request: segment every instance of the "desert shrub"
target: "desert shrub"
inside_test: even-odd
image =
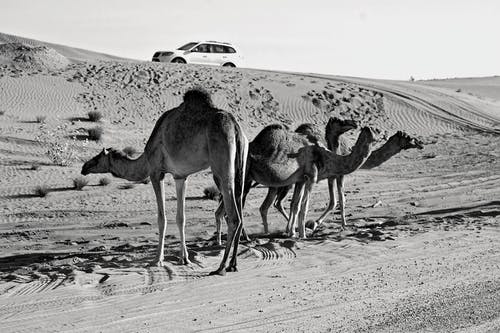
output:
[[[36,117],[36,122],[39,123],[45,123],[46,117],[47,116],[39,115],[37,116]]]
[[[88,137],[89,140],[96,141],[100,141],[102,137],[103,131],[104,130],[100,127],[92,127],[94,128],[87,129]]]
[[[105,177],[101,178],[99,181],[99,185],[104,186],[106,186],[110,184],[111,182],[111,180],[109,178]]]
[[[458,93],[460,93],[462,91],[461,88],[459,88],[455,91]]]
[[[4,110],[0,110],[0,116],[4,115],[5,113],[5,111]]]
[[[74,189],[78,190],[82,190],[88,183],[88,181],[85,177],[81,176],[79,176],[73,179],[73,183]]]
[[[123,151],[127,156],[132,157],[137,153],[137,151],[134,147],[128,146],[124,148]]]
[[[123,184],[121,187],[120,185],[120,189],[124,189],[125,190],[127,189],[131,189],[135,187],[136,186],[132,183],[126,183],[128,184]]]
[[[93,122],[97,122],[101,120],[102,118],[103,117],[101,112],[97,111],[89,111],[88,113],[88,117],[89,121]]]
[[[75,148],[76,144],[75,139],[68,141],[65,137],[66,126],[62,125],[54,129],[48,129],[45,125],[41,125],[39,134],[34,138],[40,145],[46,149],[45,153],[48,157],[55,165],[64,166],[68,166],[72,164],[76,154],[76,150]]]
[[[220,196],[220,193],[218,189],[215,185],[211,185],[213,186],[206,187],[203,192],[205,197],[206,198],[210,200],[218,200]]]
[[[140,183],[145,184],[149,184],[150,182],[150,178],[148,177],[140,181]]]
[[[46,197],[50,191],[49,187],[45,185],[40,185],[36,187],[34,193],[35,191],[35,195],[39,197]]]

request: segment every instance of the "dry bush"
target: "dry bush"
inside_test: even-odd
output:
[[[126,147],[122,150],[127,156],[132,157],[137,154],[137,150],[134,147],[128,146]]]
[[[100,141],[102,137],[103,133],[103,129],[100,127],[92,127],[94,128],[87,129],[88,137],[89,140],[96,141]]]
[[[120,189],[124,189],[125,190],[127,189],[131,189],[135,187],[136,186],[132,183],[126,183],[128,184],[123,184],[121,187],[120,185]]]
[[[41,115],[37,115],[39,116],[36,116],[36,122],[39,123],[45,123],[46,120],[46,116]]]
[[[150,182],[150,178],[148,177],[140,181],[140,183],[145,184],[149,184]]]
[[[49,187],[45,185],[40,185],[36,187],[34,192],[36,196],[41,197],[46,197],[50,191]]]
[[[218,189],[215,185],[211,185],[213,186],[206,187],[203,192],[205,197],[206,198],[210,200],[219,200],[220,196],[220,193]]]
[[[111,182],[111,180],[109,178],[105,177],[101,178],[99,181],[99,185],[104,186],[106,186],[110,184]]]
[[[79,176],[73,179],[73,183],[74,189],[78,190],[82,190],[87,184],[88,186],[88,181],[85,177],[81,176]]]
[[[94,122],[99,122],[102,118],[103,117],[101,112],[97,111],[89,111],[88,113],[88,117],[89,121]]]
[[[52,162],[56,165],[63,166],[67,166],[71,165],[76,155],[76,148],[75,150],[76,143],[74,138],[69,142],[65,136],[65,131],[67,130],[65,126],[59,126],[54,129],[49,129],[44,125],[40,125],[40,133],[34,138],[40,145],[46,149],[45,153]]]

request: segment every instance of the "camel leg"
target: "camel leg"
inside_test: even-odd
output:
[[[308,181],[305,185],[303,198],[302,199],[300,203],[300,211],[298,217],[299,237],[302,238],[306,238],[305,227],[305,222],[307,215],[309,203],[310,196],[312,189],[313,183]]]
[[[217,243],[218,245],[222,245],[221,232],[221,226],[222,222],[226,216],[226,214],[224,208],[224,204],[223,200],[221,200],[217,209],[215,213],[216,225]],[[244,227],[242,227],[241,234],[242,232],[241,236],[245,241],[250,242],[251,240],[247,233],[246,232]],[[246,198],[246,195],[248,192],[245,187],[245,193],[244,198]],[[245,199],[244,199],[243,204],[245,203]]]
[[[222,245],[221,234],[221,225],[225,215],[225,213],[223,201],[221,201],[220,200],[219,205],[215,213],[216,226],[217,242],[218,245]]]
[[[187,248],[185,242],[185,200],[186,180],[184,177],[179,179],[175,179],[176,187],[177,205],[177,209],[176,220],[179,231],[180,237],[180,255],[179,264],[191,264],[188,254]]]
[[[237,229],[236,234],[234,238],[234,242],[233,253],[229,266],[226,270],[226,271],[231,272],[236,272],[238,271],[237,266],[237,255],[239,244],[240,239],[240,235],[243,229],[243,225],[244,224],[240,223]]]
[[[244,190],[242,196],[242,205],[241,209],[243,210],[243,209],[245,205],[247,196],[251,188],[257,186],[257,182],[255,186],[252,186],[252,179],[247,176],[245,177],[245,181]],[[250,242],[251,240],[244,227],[245,226],[242,226],[241,231],[241,236],[246,242]],[[240,240],[241,242],[241,238],[239,238]],[[243,216],[240,217],[243,218]]]
[[[268,187],[268,192],[265,198],[265,199],[259,208],[264,228],[264,233],[268,235],[269,231],[267,217],[269,207],[271,206],[275,199],[278,191],[277,188],[272,187]]]
[[[283,206],[283,201],[286,196],[291,188],[293,187],[291,186],[285,186],[287,187],[283,187],[279,188],[278,192],[277,197],[274,204],[275,207],[285,218],[288,222],[289,216]]]
[[[153,265],[159,266],[163,266],[164,254],[164,246],[166,226],[167,224],[165,213],[164,192],[164,186],[163,181],[160,176],[156,175],[150,177],[151,181],[155,194],[157,203],[158,213],[159,242],[158,245],[156,257]]]
[[[224,188],[223,197],[224,205],[227,216],[227,227],[228,225],[227,239],[224,253],[223,258],[219,267],[216,271],[211,272],[210,275],[225,275],[226,271],[226,266],[227,260],[233,244],[237,244],[235,237],[236,237],[241,224],[241,220],[237,208],[237,204],[236,200],[232,186],[231,185],[230,189]],[[234,265],[234,269],[236,269],[236,260],[232,261]]]
[[[337,204],[337,199],[335,193],[335,184],[336,178],[332,177],[331,177],[329,178],[328,179],[329,201],[327,208],[325,210],[319,218],[317,219],[315,228],[322,224],[324,220],[331,211],[334,210]]]
[[[304,183],[300,182],[295,184],[295,186],[290,209],[290,217],[287,226],[286,233],[291,237],[296,237],[296,233],[295,229],[297,220],[297,216],[300,209],[300,206],[304,192]]]
[[[346,222],[345,213],[345,202],[344,183],[344,176],[341,176],[337,178],[337,188],[340,201],[340,212],[341,216],[342,228],[343,229],[347,226]]]

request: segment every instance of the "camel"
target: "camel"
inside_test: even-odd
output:
[[[214,107],[208,94],[200,89],[192,89],[185,93],[182,104],[175,108],[165,112],[157,121],[141,156],[134,160],[113,149],[106,149],[83,165],[81,173],[85,175],[92,173],[105,173],[110,172],[113,176],[133,181],[143,180],[149,176],[156,196],[158,212],[159,241],[154,265],[163,266],[166,223],[163,180],[166,173],[172,174],[176,184],[177,204],[176,220],[180,235],[180,264],[191,264],[185,242],[185,200],[186,182],[189,175],[210,167],[213,173],[214,180],[223,196],[223,200],[228,218],[228,239],[220,267],[209,274],[225,275],[225,271],[237,271],[237,251],[242,225],[242,198],[248,150],[248,141],[240,126],[231,114]],[[226,265],[233,243],[234,247],[232,257],[228,267]]]
[[[269,186],[266,198],[260,207],[260,211],[264,227],[264,232],[269,234],[267,219],[267,212],[271,204],[275,201],[275,206],[288,221],[289,216],[283,207],[282,200],[293,186],[293,184],[281,188]],[[320,132],[315,125],[308,123],[300,125],[294,132],[304,137],[299,140],[297,134],[291,134],[295,139],[300,141],[302,146],[313,144],[322,144],[321,136]],[[326,128],[326,136],[331,137],[339,136],[348,131],[357,127],[356,123],[351,120],[343,120],[335,117],[331,117],[328,122]],[[270,137],[270,132],[278,130],[288,130],[288,127],[281,125],[270,125],[261,131],[251,144],[251,148],[257,145],[257,141],[262,142],[262,146],[266,146],[266,141],[265,136]],[[219,209],[215,212],[217,242],[220,246],[222,244],[221,235],[221,228],[223,213],[223,206],[219,206]],[[244,228],[243,229],[243,238],[249,240]],[[274,201],[277,195],[283,195],[282,199]],[[255,183],[250,187],[254,187],[259,183]],[[250,161],[246,165],[251,166]],[[251,188],[247,187],[248,191]]]
[[[379,148],[373,151],[364,164],[359,169],[372,169],[379,166],[401,151],[415,148],[419,149],[423,149],[423,142],[401,131],[398,131],[393,135]],[[329,198],[328,206],[312,227],[313,230],[322,224],[327,215],[336,207],[337,203],[334,191],[334,187],[336,182],[337,192],[340,200],[340,210],[342,225],[344,227],[346,226],[344,206],[345,208],[344,183],[344,176],[334,177],[328,178]],[[338,153],[343,155],[349,152],[349,147],[344,143],[327,137],[327,144],[330,150],[336,149]]]
[[[269,233],[267,215],[269,207],[274,203],[276,209],[288,220],[289,216],[283,207],[282,202],[292,187],[293,186],[288,186],[279,188],[273,187],[269,187],[268,192],[263,202],[260,207],[260,213],[264,227],[264,233]],[[325,137],[327,138],[327,142],[338,142],[340,135],[357,128],[357,124],[351,120],[343,120],[332,116],[327,123],[325,130]],[[305,136],[311,143],[318,144],[322,143],[320,132],[315,125],[308,123],[299,125],[295,131],[295,132]],[[338,154],[337,150],[329,147],[329,149]]]
[[[371,169],[379,166],[403,150],[416,148],[423,149],[423,143],[419,140],[401,131],[399,131],[393,135],[379,148],[373,151],[366,161],[359,169]],[[326,217],[337,205],[334,188],[337,187],[338,195],[340,199],[340,208],[342,228],[346,227],[345,210],[344,181],[344,176],[328,177],[329,198],[329,202],[327,207],[320,217],[312,224],[307,224],[307,226],[314,230],[323,223]],[[290,190],[290,187],[284,187],[277,189],[270,189],[266,198],[261,206],[261,214],[263,218],[264,229],[267,230],[267,213],[268,209],[273,202],[278,211],[288,220],[288,214],[283,210],[282,202]],[[342,134],[339,130],[337,132],[326,130],[325,133],[328,148],[340,155],[346,155],[349,151],[347,143],[338,137]],[[333,125],[330,119],[329,124]],[[310,131],[307,135],[312,135]],[[322,180],[320,176],[318,181]]]
[[[355,144],[351,152],[347,155],[339,155],[320,145],[310,146],[304,148],[296,154],[298,158],[304,158],[299,155],[310,156],[315,156],[315,164],[323,166],[318,169],[317,181],[327,178],[333,178],[342,177],[355,171],[361,167],[366,161],[371,153],[372,147],[375,141],[372,130],[368,127],[364,127],[361,131]],[[305,238],[305,226],[304,222],[308,207],[308,203],[313,183],[306,183],[310,186],[304,188],[303,201],[299,201],[301,206],[299,210],[301,214],[298,219],[299,234],[301,238]],[[295,220],[290,217],[288,221],[287,230],[291,231],[293,237],[295,230]],[[292,215],[292,211],[297,208],[292,206],[296,204],[292,199],[290,216]],[[294,191],[296,193],[298,184],[296,184]],[[312,149],[314,152],[307,151]]]
[[[263,129],[250,144],[249,149],[248,171],[245,188],[244,202],[250,188],[249,184],[253,181],[263,185],[276,188],[289,186],[295,184],[294,194],[292,198],[291,211],[286,231],[290,236],[296,237],[295,228],[297,220],[299,225],[299,233],[301,238],[305,238],[305,230],[303,224],[307,210],[308,199],[310,191],[318,176],[330,176],[347,174],[353,172],[363,163],[369,155],[374,138],[370,129],[366,127],[362,130],[357,142],[351,153],[346,156],[340,156],[316,144],[311,144],[306,137],[289,131],[283,125],[272,125]],[[225,211],[222,202],[216,212],[217,231],[220,231],[220,224]]]

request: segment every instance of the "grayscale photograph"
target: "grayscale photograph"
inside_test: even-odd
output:
[[[231,0],[84,0],[0,0],[0,332],[285,332],[500,332],[500,1],[496,0]]]

